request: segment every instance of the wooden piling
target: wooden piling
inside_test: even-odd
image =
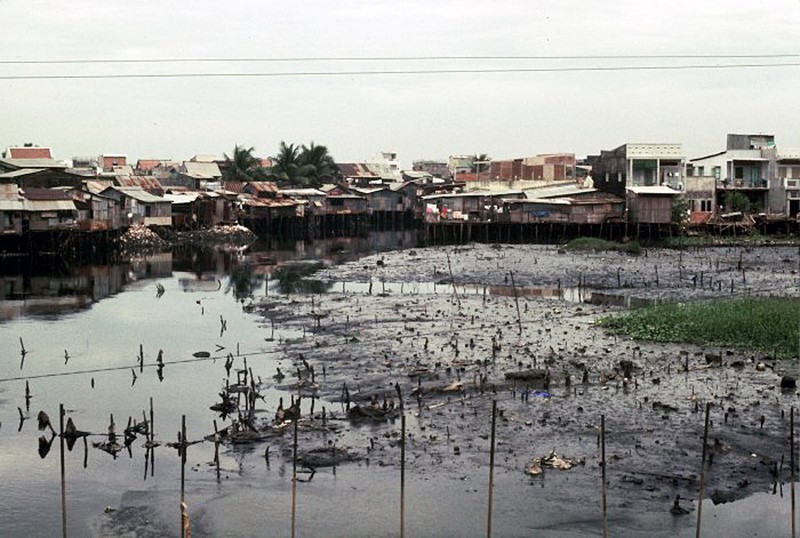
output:
[[[509,271],[513,291],[515,300],[517,313],[518,323],[518,331],[521,336],[523,331],[522,326],[521,315],[520,311],[518,295],[513,274],[513,271]]]
[[[59,424],[60,446],[60,465],[61,487],[62,528],[62,537],[67,538],[67,519],[66,496],[65,462],[65,455],[64,446],[65,442],[64,433],[64,419],[65,413],[63,403],[59,405]]]
[[[601,443],[601,456],[602,490],[602,505],[603,527],[603,534],[604,538],[608,538],[608,527],[607,504],[607,477],[606,466],[605,443],[605,416],[601,414],[601,429],[600,433]]]
[[[298,433],[298,417],[294,417],[293,445],[293,461],[292,484],[292,495],[291,518],[291,537],[295,538],[296,534],[296,495],[297,473],[297,451],[298,445],[297,441]]]
[[[711,403],[707,401],[705,412],[705,421],[703,439],[702,457],[701,466],[697,516],[696,529],[696,538],[700,538],[701,528],[702,510],[705,482],[705,471],[707,456],[707,444],[709,424],[709,418]]]
[[[401,455],[400,468],[401,472],[400,491],[400,537],[405,538],[405,524],[404,520],[405,506],[405,454],[406,432],[406,417],[404,413],[401,416]]]
[[[184,413],[182,419],[180,444],[181,466],[181,479],[180,502],[181,528],[181,537],[185,538],[186,536],[187,521],[186,520],[188,516],[185,511],[185,470],[187,446],[186,425],[186,417]]]
[[[795,453],[794,430],[794,409],[793,405],[790,409],[790,463],[791,467],[790,476],[791,515],[791,537],[795,538],[796,534],[796,508],[795,485]]]
[[[492,405],[491,428],[490,455],[489,476],[488,512],[487,519],[487,538],[490,538],[492,534],[492,519],[493,497],[494,462],[495,450],[496,415],[497,404],[496,399],[492,399]]]

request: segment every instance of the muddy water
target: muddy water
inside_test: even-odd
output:
[[[97,278],[90,294],[84,306],[54,307],[42,296],[3,300],[4,312],[12,312],[0,326],[3,359],[0,369],[0,493],[5,511],[0,526],[2,536],[56,535],[61,529],[58,439],[43,459],[37,452],[36,413],[45,409],[57,427],[59,402],[79,428],[93,432],[85,454],[81,442],[66,454],[68,525],[71,536],[179,536],[180,460],[172,447],[157,448],[154,475],[146,474],[142,437],[115,458],[91,446],[104,440],[112,413],[120,435],[129,416],[140,417],[153,397],[157,442],[176,441],[181,415],[187,415],[188,439],[196,440],[231,423],[208,410],[225,380],[224,355],[237,352],[232,380],[245,361],[262,383],[257,415],[265,422],[273,418],[278,400],[298,393],[296,379],[272,380],[276,366],[291,374],[307,360],[318,372],[314,418],[309,418],[312,400],[304,400],[299,447],[347,447],[358,461],[318,469],[313,478],[303,469],[297,489],[296,531],[304,536],[397,536],[399,532],[399,420],[355,425],[346,420],[341,388],[347,382],[353,401],[368,402],[372,394],[393,398],[395,382],[402,386],[408,419],[406,533],[417,536],[480,536],[486,534],[490,402],[495,395],[503,415],[498,419],[493,528],[497,536],[602,536],[597,430],[601,413],[607,415],[610,534],[629,536],[694,536],[702,422],[702,404],[714,402],[712,436],[722,443],[709,472],[703,516],[704,534],[739,536],[783,535],[788,527],[788,463],[781,470],[774,495],[770,465],[786,455],[787,413],[797,396],[775,390],[779,372],[791,362],[756,372],[751,353],[631,342],[604,335],[591,325],[595,316],[617,310],[575,301],[575,294],[613,288],[621,266],[630,279],[614,292],[645,298],[683,293],[684,300],[719,291],[694,289],[685,276],[715,269],[713,255],[699,252],[697,266],[660,268],[658,286],[642,284],[653,277],[653,264],[670,260],[670,253],[652,252],[638,260],[600,255],[564,255],[541,247],[402,250],[343,262],[313,274],[315,293],[284,292],[277,268],[292,257],[319,259],[357,249],[352,245],[327,245],[319,251],[250,253],[236,260],[210,256],[204,260],[180,258],[118,269],[117,285]],[[221,445],[220,480],[213,463],[214,445],[204,441],[188,448],[186,498],[195,536],[285,536],[291,534],[291,440],[285,435],[250,445]],[[793,294],[792,252],[762,250],[744,258],[754,269],[747,277],[750,293],[764,289]],[[523,472],[530,459],[554,451],[584,461],[569,471],[548,470],[530,477]],[[508,383],[503,373],[532,366],[552,371],[551,387]],[[609,379],[622,358],[635,361],[634,381],[625,386],[619,378]],[[692,367],[703,367],[705,352],[722,353],[725,367],[682,371],[687,356]],[[716,275],[737,274],[738,251],[717,257],[726,261]],[[708,498],[714,490],[740,500],[714,507]],[[677,493],[690,514],[676,517],[668,512]],[[154,363],[158,350],[164,350],[164,380],[159,381]],[[455,393],[437,392],[442,386],[461,381],[464,389]],[[140,343],[146,360],[143,372],[136,367]],[[30,412],[25,407],[25,380],[31,389]],[[28,415],[20,432],[17,405]],[[507,269],[513,270],[517,293],[510,286]],[[210,359],[192,357],[195,351],[209,351]],[[735,358],[746,362],[745,369],[731,368]],[[586,386],[580,381],[584,365],[590,374]],[[20,336],[27,351],[21,368]],[[420,399],[411,392],[423,386]]]

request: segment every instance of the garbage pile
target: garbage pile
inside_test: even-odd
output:
[[[159,252],[169,248],[169,243],[165,241],[149,228],[142,225],[136,225],[129,228],[119,239],[123,252],[132,255],[137,255]]]
[[[562,470],[568,470],[572,468],[576,465],[583,465],[586,461],[582,458],[568,458],[560,456],[553,450],[548,455],[540,457],[534,457],[530,464],[525,469],[526,474],[537,476],[542,473],[544,467],[550,467]]]
[[[212,228],[177,232],[169,239],[175,244],[211,245],[218,246],[225,249],[230,248],[234,249],[251,244],[256,239],[256,235],[252,231],[245,227],[240,225],[219,225]]]

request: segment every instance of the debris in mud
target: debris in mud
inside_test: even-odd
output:
[[[324,467],[330,467],[341,463],[359,461],[363,457],[346,447],[329,446],[331,447],[318,447],[305,451],[298,455],[298,462],[307,467],[313,468]]]
[[[377,405],[361,406],[356,404],[348,410],[348,418],[353,421],[365,420],[382,421],[397,418],[400,414],[400,408],[396,408],[393,403],[389,406],[375,406]]]
[[[169,243],[162,238],[148,227],[141,225],[131,226],[119,239],[123,252],[133,255],[141,255],[159,252],[164,250],[170,247]]]
[[[505,372],[505,378],[509,380],[532,381],[544,381],[549,375],[549,371],[542,369],[530,369],[526,370]]]
[[[560,456],[553,450],[548,455],[541,457],[535,457],[526,468],[525,473],[535,476],[541,474],[544,467],[550,467],[562,470],[568,470],[572,468],[576,465],[585,465],[585,458],[568,458]]]
[[[781,378],[780,385],[781,389],[795,389],[797,385],[795,378],[787,375],[786,375]]]

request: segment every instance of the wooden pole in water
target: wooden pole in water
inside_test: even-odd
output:
[[[181,524],[181,537],[185,538],[186,534],[185,507],[185,469],[187,445],[186,430],[186,419],[185,415],[182,415],[181,436],[180,443],[181,465],[181,487],[180,502]]]
[[[701,526],[702,510],[705,482],[705,468],[707,456],[707,442],[708,434],[710,409],[711,403],[707,401],[705,412],[705,421],[703,439],[702,459],[701,466],[697,516],[696,529],[696,538],[700,538]]]
[[[155,476],[154,475],[155,456],[154,435],[154,416],[153,399],[154,398],[150,397],[150,425],[149,430],[150,434],[151,454],[151,477]]]
[[[292,486],[292,496],[291,519],[291,534],[292,538],[295,538],[296,534],[296,495],[297,473],[297,445],[298,423],[297,416],[294,419],[293,446],[293,463]]]
[[[517,290],[514,279],[513,275],[513,271],[509,272],[512,284],[516,306],[517,313],[518,319],[518,326],[519,334],[521,335],[523,331],[522,326],[520,310]]]
[[[791,537],[795,538],[796,534],[796,508],[795,485],[795,453],[794,430],[794,407],[790,407],[790,458],[791,470],[790,474],[791,510]]]
[[[602,502],[603,524],[603,534],[604,538],[608,537],[607,499],[606,457],[605,454],[605,416],[601,414],[601,455],[602,477]]]
[[[495,452],[496,411],[496,399],[492,399],[492,406],[491,429],[490,456],[489,479],[488,513],[487,522],[487,538],[490,538],[492,534],[492,518],[493,496],[494,460]]]
[[[62,536],[66,538],[67,534],[66,488],[65,471],[64,431],[64,417],[65,413],[63,404],[59,404],[60,448],[60,463],[61,485],[62,524]]]
[[[405,538],[405,526],[404,522],[405,500],[405,453],[406,431],[406,418],[404,412],[401,416],[401,455],[400,468],[401,472],[400,493],[400,537]]]

